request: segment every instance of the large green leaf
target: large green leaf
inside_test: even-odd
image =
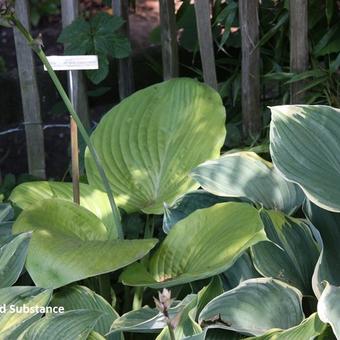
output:
[[[6,305],[8,309],[13,307],[14,311],[7,311],[7,313],[0,313],[0,339],[17,339],[20,334],[29,326],[40,318],[44,313],[39,311],[39,307],[46,307],[51,299],[52,291],[34,287],[23,287],[15,286],[17,287],[12,287],[0,289],[0,305],[2,306]],[[28,308],[33,308],[28,314],[15,309],[18,308],[23,307],[24,304]]]
[[[177,199],[171,207],[165,204],[164,208],[163,229],[164,233],[168,233],[172,226],[182,219],[186,217],[196,210],[209,207],[215,204],[225,202],[229,200],[227,198],[216,196],[210,193],[203,190],[195,190],[184,195]]]
[[[323,282],[326,281],[333,285],[338,286],[340,285],[340,254],[339,250],[340,238],[340,214],[327,211],[308,201],[306,201],[304,205],[304,211],[309,220],[310,220],[317,229],[315,236],[318,240],[322,249],[319,259],[316,265],[313,277],[313,289],[316,296],[320,296],[324,288]]]
[[[273,242],[262,242],[252,247],[251,251],[254,264],[256,268],[263,276],[275,278],[285,282],[299,289],[305,295],[313,295],[312,284],[312,276],[320,253],[319,248],[315,240],[307,223],[303,220],[290,217],[278,211],[268,211],[262,210],[261,215],[267,236]]]
[[[268,278],[261,278],[259,279],[252,279],[245,281],[235,288],[217,297],[207,304],[200,314],[199,319],[200,324],[204,323],[214,323],[223,328],[251,335],[261,335],[273,328],[287,329],[300,324],[304,317],[302,309],[302,295],[298,290],[280,281]]]
[[[287,179],[300,185],[308,198],[314,203],[323,208],[331,211],[340,212],[340,183],[338,179],[340,175],[340,136],[339,132],[340,128],[340,110],[327,106],[293,105],[291,106],[279,106],[271,108],[272,114],[272,120],[270,128],[270,149],[273,162],[277,168],[283,175]]]
[[[23,233],[14,237],[12,236],[3,244],[0,243],[0,288],[8,287],[12,285],[16,282],[20,275],[25,264],[29,241],[32,233]]]
[[[306,319],[300,324],[294,327],[290,328],[286,330],[271,330],[262,336],[247,338],[247,340],[301,340],[306,339],[310,340],[314,339],[321,334],[326,330],[327,325],[320,321],[319,317],[318,317],[317,313],[313,313],[310,317]]]
[[[100,156],[118,205],[128,212],[141,210],[147,213],[154,213],[159,214],[163,212],[163,203],[172,204],[175,199],[188,191],[198,188],[197,184],[189,176],[190,171],[205,160],[218,157],[225,138],[225,111],[218,93],[209,87],[194,80],[185,78],[170,80],[147,88],[137,92],[123,101],[106,114],[92,135],[91,139]],[[99,188],[103,187],[93,160],[87,149],[85,156],[85,162],[88,179],[90,184]]]
[[[166,322],[163,314],[156,309],[146,306],[138,310],[131,311],[123,315],[119,318],[114,321],[111,328],[111,333],[120,331],[127,332],[148,333],[159,332],[166,327]],[[172,307],[168,309],[169,317],[172,319],[177,315],[182,313],[188,305],[192,306],[193,301],[197,304],[197,296],[194,294],[189,294],[181,301],[177,303]]]
[[[45,317],[31,325],[17,340],[46,340],[48,339],[61,340],[70,339],[68,340],[86,339],[94,328],[97,321],[101,317],[102,313],[98,311],[82,310],[75,311],[70,311],[52,316]]]
[[[235,197],[241,197],[246,198],[256,203],[261,203],[265,208],[284,211],[289,214],[302,204],[304,196],[299,187],[292,183],[288,182],[273,168],[272,164],[266,161],[253,152],[244,152],[231,153],[223,155],[220,159],[216,160],[208,161],[200,165],[192,171],[192,177],[206,190],[218,196]]]
[[[75,286],[62,288],[53,294],[53,298],[50,304],[52,306],[63,306],[65,311],[79,310],[79,309],[95,311],[100,311],[102,315],[96,324],[93,330],[103,335],[108,333],[114,320],[116,320],[119,316],[109,303],[103,298],[86,287],[77,285]]]
[[[334,333],[339,340],[340,338],[340,322],[339,324],[340,316],[340,287],[333,286],[327,283],[318,302],[317,311],[318,309],[318,314],[321,320],[326,323],[330,324]]]
[[[168,287],[212,276],[222,272],[229,268],[246,249],[260,241],[267,240],[258,211],[248,203],[227,202],[218,204],[208,208],[198,210],[176,224],[171,230],[157,251],[146,264],[135,264],[127,268],[123,273],[121,278],[124,284],[133,286]]]
[[[36,285],[45,288],[56,288],[78,280],[116,270],[129,264],[139,259],[145,255],[153,248],[157,241],[153,239],[139,240],[111,240],[106,227],[96,216],[86,209],[73,203],[57,199],[49,199],[38,202],[33,208],[25,210],[21,213],[13,226],[13,232],[18,233],[29,231],[33,231],[29,247],[26,267]]]
[[[68,201],[73,202],[73,190],[72,183],[45,181],[36,181],[34,182],[27,182],[19,185],[13,190],[9,198],[15,205],[24,210],[29,208],[36,203],[42,200],[53,198],[62,199]],[[117,229],[114,224],[114,220],[112,217],[112,212],[108,198],[106,193],[96,189],[87,184],[80,183],[80,205],[87,209],[97,216],[108,228],[110,234],[110,238],[117,238]]]

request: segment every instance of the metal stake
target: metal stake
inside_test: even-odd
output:
[[[73,200],[75,204],[80,204],[80,188],[79,179],[80,175],[79,168],[79,156],[78,133],[78,129],[77,125],[71,115],[70,117],[70,126],[71,148],[71,164],[72,172],[73,194]],[[73,107],[75,107],[76,98],[74,98],[73,73],[75,71],[67,71],[68,76],[69,88],[69,93]]]

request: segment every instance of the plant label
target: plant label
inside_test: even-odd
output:
[[[71,56],[48,56],[47,58],[52,67],[53,70],[58,71],[84,70],[93,70],[99,68],[98,59],[98,55],[73,55]],[[44,65],[44,70],[47,70]]]

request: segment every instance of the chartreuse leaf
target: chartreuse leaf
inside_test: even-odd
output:
[[[34,323],[17,339],[20,340],[40,340],[53,339],[57,340],[74,339],[86,339],[94,327],[99,318],[101,317],[102,313],[98,311],[82,310],[75,311],[70,311],[52,316],[48,316]]]
[[[246,198],[256,203],[261,203],[265,208],[284,211],[289,214],[302,204],[304,196],[301,190],[294,184],[286,181],[276,170],[271,163],[266,161],[253,152],[244,152],[231,153],[223,155],[220,159],[205,162],[193,170],[191,175],[205,190],[219,196],[236,197],[241,197]]]
[[[118,205],[128,212],[132,212],[141,210],[147,213],[163,214],[163,202],[171,205],[176,198],[191,190],[198,188],[198,184],[189,176],[190,171],[205,160],[218,157],[226,135],[225,126],[225,112],[220,95],[208,86],[191,79],[174,79],[154,85],[133,94],[109,111],[98,125],[91,137],[92,142],[100,156]],[[88,179],[90,184],[101,189],[102,184],[91,155],[87,149],[85,156],[85,162]]]
[[[300,324],[294,327],[290,328],[286,330],[271,330],[261,336],[255,337],[245,338],[248,340],[285,340],[314,339],[325,331],[328,326],[322,322],[319,318],[317,313],[314,313],[311,315]]]
[[[256,243],[267,239],[265,234],[263,225],[257,210],[249,204],[243,203],[228,202],[217,204],[208,208],[198,210],[193,213],[173,226],[168,235],[155,253],[146,264],[137,263],[129,267],[123,272],[121,279],[124,284],[134,286],[146,286],[156,288],[173,286],[213,276],[222,272],[229,268],[245,250]]]
[[[340,286],[340,255],[339,251],[340,233],[340,214],[327,211],[308,201],[306,201],[304,205],[304,213],[317,229],[316,237],[318,240],[322,249],[320,256],[316,265],[313,277],[313,289],[316,296],[319,298],[324,288],[323,282],[326,281],[335,286]]]
[[[306,221],[287,216],[278,211],[270,211],[262,210],[261,215],[267,236],[272,242],[262,242],[252,247],[251,250],[253,262],[257,270],[265,277],[272,277],[278,279],[296,287],[305,295],[312,295],[313,293],[311,282],[314,270],[316,264],[320,253],[319,248],[314,238]]]
[[[340,316],[340,288],[327,283],[318,302],[317,311],[318,309],[318,314],[321,320],[326,323],[330,324],[335,335],[339,340],[340,336],[340,322],[339,324]]]
[[[157,241],[153,239],[139,240],[111,240],[106,226],[93,214],[84,208],[73,203],[57,199],[48,199],[39,202],[30,209],[25,210],[21,213],[13,226],[13,232],[18,233],[29,231],[33,231],[29,247],[26,267],[36,285],[45,288],[55,288],[89,277],[113,271],[132,263],[145,255],[153,248]]]
[[[65,311],[79,310],[80,309],[94,311],[98,311],[102,312],[102,316],[95,325],[94,330],[102,335],[104,335],[109,332],[112,324],[119,316],[117,313],[107,301],[99,295],[95,293],[88,288],[83,286],[76,285],[76,286],[62,288],[54,293],[50,306],[63,306]]]
[[[12,285],[16,282],[20,275],[25,264],[29,241],[32,234],[28,232],[20,234],[14,237],[10,236],[8,240],[4,243],[0,243],[0,288],[8,287]]]
[[[292,105],[288,106],[277,106],[271,108],[272,114],[272,119],[270,127],[270,150],[273,162],[276,167],[283,175],[288,180],[299,184],[309,199],[320,207],[331,211],[340,212],[340,183],[338,179],[340,175],[340,154],[339,150],[340,140],[340,110],[327,106]]]
[[[222,328],[236,331],[244,334],[255,335],[261,335],[273,328],[287,329],[300,324],[304,317],[301,304],[302,300],[302,295],[297,289],[280,281],[269,278],[262,278],[258,279],[252,279],[245,281],[235,288],[217,297],[207,304],[200,314],[199,319],[200,324],[205,323],[214,323]]]
[[[171,207],[166,204],[164,206],[163,231],[166,233],[168,233],[172,226],[182,219],[186,217],[196,210],[209,207],[217,203],[222,203],[232,199],[216,196],[203,190],[195,190],[184,195],[177,199]],[[238,201],[235,198],[234,201]]]
[[[6,313],[0,313],[0,339],[17,339],[20,334],[28,327],[42,316],[44,312],[39,310],[40,307],[46,307],[50,300],[52,294],[52,290],[46,290],[35,287],[23,287],[15,286],[17,287],[12,287],[0,289],[0,305],[2,306],[6,305],[8,309]],[[33,308],[28,314],[15,309],[18,308],[23,307],[24,304],[28,308]]]
[[[42,200],[53,198],[62,199],[68,201],[73,202],[73,192],[72,183],[45,181],[36,181],[34,182],[28,182],[18,185],[12,192],[9,198],[15,205],[24,210],[30,208],[34,204]],[[87,184],[80,183],[80,205],[90,211],[103,221],[103,222],[108,228],[110,234],[110,238],[117,238],[117,229],[113,222],[112,213],[107,194],[90,186]]]
[[[159,332],[166,326],[166,322],[163,314],[162,314],[155,308],[151,308],[146,306],[138,310],[131,311],[123,315],[115,320],[112,325],[111,330],[109,334],[121,331],[125,332],[142,333],[150,333]],[[172,320],[177,315],[182,313],[188,305],[192,306],[193,302],[197,304],[197,296],[194,294],[189,294],[182,301],[174,303],[174,307],[168,308],[169,316]]]

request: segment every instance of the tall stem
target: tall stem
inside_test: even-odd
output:
[[[170,338],[172,340],[176,340],[174,330],[171,324],[169,323],[168,322],[168,327]]]
[[[136,287],[135,289],[132,306],[133,310],[141,309],[143,300],[144,287]],[[147,214],[146,216],[146,220],[144,232],[144,239],[152,238],[153,237],[154,229],[154,215],[151,215]],[[145,263],[148,259],[148,255],[146,255],[140,262]]]
[[[41,48],[26,29],[17,18],[13,15],[10,19],[13,23],[26,39],[31,46],[34,51],[42,62],[46,68],[53,82],[63,101],[69,112],[75,121],[82,136],[85,141],[94,160],[108,197],[113,214],[114,221],[118,231],[118,237],[122,240],[124,236],[120,219],[120,214],[115,202],[109,183],[104,170],[101,164],[100,158],[94,147],[88,134],[86,130],[79,117],[75,111],[72,104],[65,91],[56,74],[52,68],[45,54]]]
[[[132,310],[137,310],[141,308],[142,307],[143,299],[144,287],[136,287],[135,289],[132,306]]]

